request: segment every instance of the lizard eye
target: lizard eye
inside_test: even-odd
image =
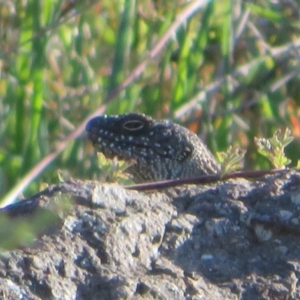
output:
[[[134,131],[139,130],[144,127],[144,123],[138,120],[130,120],[123,123],[125,124],[122,125],[124,129],[131,131]]]

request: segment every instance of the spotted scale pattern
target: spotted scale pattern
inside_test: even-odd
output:
[[[220,166],[199,137],[187,129],[179,125],[167,120],[156,120],[146,115],[135,113],[111,116],[99,116],[92,119],[87,123],[86,128],[88,138],[93,144],[97,151],[101,152],[108,158],[112,158],[116,157],[126,161],[135,161],[126,171],[131,174],[136,182],[154,181],[167,179],[186,178],[194,177],[207,174],[214,174],[220,172]]]

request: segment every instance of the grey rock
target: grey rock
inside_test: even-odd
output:
[[[90,181],[71,181],[52,187],[25,201],[32,201],[28,207],[25,203],[1,210],[0,215],[9,215],[7,227],[21,220],[29,225],[40,212],[49,211],[57,217],[50,226],[42,226],[32,245],[20,245],[18,250],[3,251],[0,260],[0,299],[101,299],[105,300],[134,299],[243,299],[300,299],[298,280],[300,273],[300,224],[300,210],[294,196],[300,192],[300,172],[290,171],[285,174],[271,175],[256,181],[239,179],[200,186],[193,185],[152,192],[138,192],[128,190],[116,184],[102,184]],[[66,200],[71,202],[65,209],[58,206]],[[11,235],[10,227],[6,231]]]

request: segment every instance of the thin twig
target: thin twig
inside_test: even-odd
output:
[[[213,183],[219,181],[224,181],[229,179],[238,178],[243,178],[248,179],[259,178],[267,175],[284,173],[290,171],[287,169],[272,169],[274,170],[269,170],[247,171],[243,171],[226,174],[222,176],[218,175],[219,174],[213,175],[208,175],[185,179],[168,180],[135,185],[125,186],[125,188],[132,190],[136,190],[143,191],[163,189],[182,185],[187,184],[202,184]]]

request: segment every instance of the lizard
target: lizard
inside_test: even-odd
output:
[[[203,175],[216,174],[220,173],[220,165],[202,140],[194,133],[186,128],[168,120],[157,120],[143,114],[137,113],[128,113],[121,115],[105,115],[92,118],[86,125],[87,136],[97,151],[103,153],[105,157],[110,159],[115,157],[118,159],[128,161],[134,161],[134,163],[126,169],[126,173],[130,174],[133,180],[138,183],[171,179],[182,179],[196,177]]]

